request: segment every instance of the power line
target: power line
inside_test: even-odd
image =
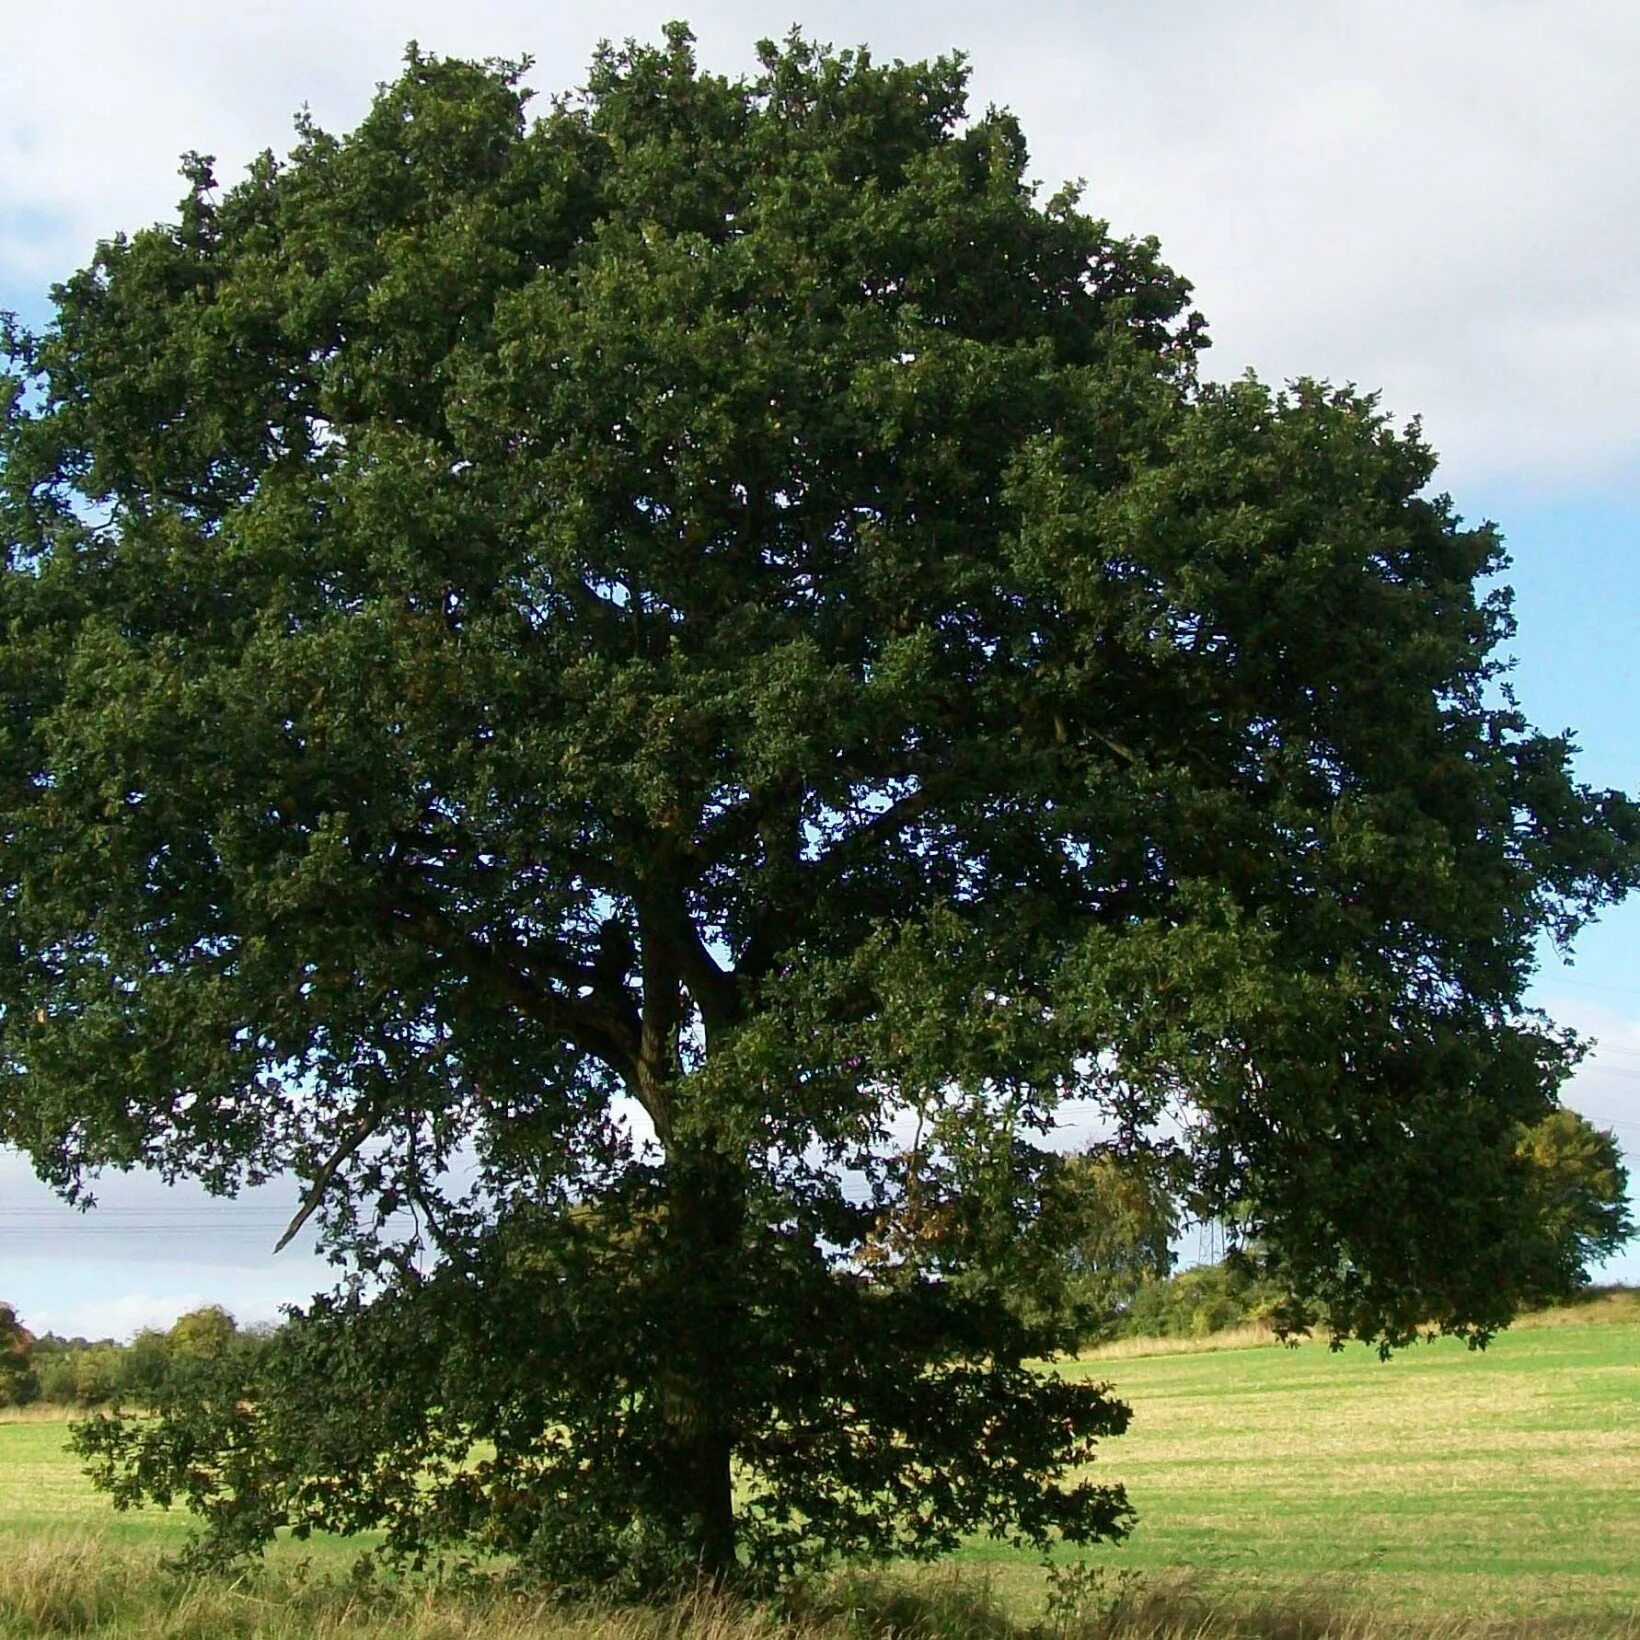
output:
[[[1553,980],[1546,978],[1540,978],[1538,983],[1546,989],[1553,985],[1563,985],[1633,996],[1640,996],[1640,988],[1609,984],[1611,983],[1570,979],[1556,976]]]
[[[1623,1068],[1604,1068],[1597,1066],[1588,1066],[1582,1074],[1601,1077],[1627,1085],[1640,1087],[1640,1071]],[[1575,1080],[1567,1082],[1568,1087],[1575,1085]]]
[[[1589,1061],[1595,1061],[1609,1054],[1632,1058],[1640,1059],[1640,1049],[1597,1042],[1590,1050]]]

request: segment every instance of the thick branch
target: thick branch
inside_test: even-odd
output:
[[[322,1166],[300,1208],[275,1245],[272,1252],[279,1253],[293,1240],[317,1209],[339,1170],[360,1148],[379,1127],[384,1118],[384,1112],[373,1109],[358,1119],[340,1146]]]
[[[708,950],[690,914],[681,887],[673,882],[645,887],[638,900],[640,929],[645,953],[645,1002],[647,1011],[650,988],[648,954],[652,947],[663,957],[674,987],[680,980],[698,1006],[709,1035],[716,1030],[734,1024],[742,1015],[743,1003],[734,975],[722,968]]]
[[[478,937],[462,929],[436,907],[415,898],[387,906],[385,916],[396,927],[424,938],[468,976],[489,986],[521,1014],[610,1067],[630,1087],[636,1088],[640,1042],[637,1017],[629,999],[610,995],[606,986],[584,998],[547,989],[532,969],[541,966],[581,984],[594,985],[593,971],[554,959],[543,965],[507,936]]]
[[[668,1144],[671,1128],[670,1088],[678,1069],[678,1034],[682,1019],[681,974],[666,941],[654,932],[640,901],[641,968],[643,1001],[636,1071],[639,1097],[656,1126],[657,1136]]]

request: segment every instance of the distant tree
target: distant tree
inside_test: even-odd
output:
[[[1539,1298],[1550,1300],[1567,1296],[1588,1280],[1590,1266],[1614,1255],[1633,1237],[1636,1228],[1628,1208],[1628,1175],[1616,1137],[1573,1110],[1561,1108],[1521,1131],[1516,1150],[1528,1167],[1527,1186],[1536,1207]]]
[[[1171,1241],[1179,1226],[1180,1157],[1144,1150],[1130,1154],[1108,1146],[1065,1156],[1020,1144],[1013,1155],[994,1153],[991,1162],[1009,1175],[980,1186],[947,1160],[917,1152],[903,1155],[904,1185],[862,1250],[862,1261],[880,1282],[938,1279],[975,1298],[985,1293],[1004,1305],[1032,1330],[1070,1349],[1114,1330],[1142,1287],[1166,1276],[1173,1265]]]
[[[302,123],[295,151],[225,190],[196,156],[178,221],[101,245],[38,337],[14,331],[1,426],[0,1132],[71,1196],[99,1165],[145,1164],[228,1191],[292,1168],[328,1247],[358,1278],[282,1330],[255,1377],[84,1436],[122,1497],[189,1496],[228,1551],[294,1528],[381,1529],[398,1552],[476,1542],[566,1584],[779,1574],[816,1559],[941,1553],[976,1531],[1036,1545],[1121,1532],[1128,1505],[1081,1468],[1127,1413],[1095,1385],[1033,1370],[1064,1329],[1013,1301],[986,1266],[1047,1213],[1042,1137],[1065,1098],[1090,1101],[1138,1149],[1179,1133],[1195,1200],[1246,1228],[1274,1280],[1367,1338],[1495,1329],[1531,1291],[1519,1258],[1538,1208],[1515,1136],[1551,1111],[1572,1050],[1520,1004],[1540,932],[1564,937],[1640,874],[1636,809],[1572,780],[1569,746],[1498,703],[1501,546],[1431,490],[1431,454],[1353,390],[1200,382],[1201,323],[1153,242],[1116,240],[1067,193],[1039,201],[1016,121],[967,115],[961,63],[883,64],[790,41],[744,82],[703,74],[681,27],[659,48],[601,52],[584,93],[527,122],[517,69],[411,57],[346,139]],[[932,1170],[973,1238],[961,1269],[869,1257]],[[923,1168],[907,1169],[896,1137],[921,1120]]]
[[[1085,1339],[1114,1332],[1145,1287],[1166,1278],[1174,1266],[1173,1241],[1181,1226],[1178,1171],[1169,1158],[1142,1152],[1131,1158],[1108,1148],[1066,1158],[1046,1199],[1047,1234],[1065,1272],[1066,1292],[1079,1336]]]
[[[34,1366],[38,1387],[39,1399],[48,1404],[60,1406],[72,1405],[74,1399],[73,1368],[72,1356],[62,1340],[48,1334],[36,1341],[34,1353]]]
[[[222,1358],[238,1333],[238,1328],[232,1316],[220,1306],[212,1305],[188,1312],[179,1317],[168,1332],[167,1341],[172,1358],[212,1361]]]
[[[145,1329],[138,1332],[121,1352],[116,1387],[118,1400],[148,1407],[156,1405],[163,1393],[172,1366],[172,1342],[167,1333],[154,1329]]]
[[[38,1384],[33,1367],[34,1337],[21,1323],[12,1305],[0,1302],[0,1406],[23,1404],[35,1398],[38,1392]]]
[[[71,1397],[72,1403],[83,1408],[97,1408],[115,1402],[119,1397],[121,1350],[113,1341],[103,1341],[74,1349],[69,1353]]]
[[[1280,1288],[1258,1276],[1255,1260],[1238,1256],[1178,1271],[1167,1278],[1146,1283],[1123,1314],[1120,1326],[1122,1335],[1136,1337],[1204,1337],[1237,1326],[1255,1323],[1275,1327],[1282,1321],[1282,1293]],[[1289,1318],[1307,1323],[1310,1316]]]

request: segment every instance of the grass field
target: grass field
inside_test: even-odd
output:
[[[1093,1557],[1114,1579],[1131,1572],[1141,1590],[1180,1590],[1227,1614],[1325,1607],[1342,1614],[1337,1629],[1259,1627],[1255,1633],[1481,1633],[1495,1619],[1501,1632],[1640,1636],[1640,1304],[1620,1302],[1539,1318],[1475,1354],[1448,1340],[1381,1361],[1363,1347],[1335,1354],[1314,1343],[1292,1350],[1231,1336],[1197,1348],[1124,1346],[1062,1369],[1111,1381],[1135,1408],[1131,1433],[1106,1448],[1100,1468],[1127,1484],[1141,1521],[1129,1543]],[[0,1635],[35,1633],[56,1625],[88,1633],[124,1634],[112,1595],[64,1626],[21,1608],[3,1572],[32,1561],[91,1567],[102,1556],[137,1576],[186,1535],[185,1518],[152,1513],[113,1515],[63,1451],[63,1424],[27,1415],[0,1424]],[[1028,1559],[978,1544],[961,1556],[963,1570],[1016,1614],[1040,1609],[1041,1573]],[[520,1633],[494,1613],[469,1630],[449,1614],[410,1621],[404,1614],[384,1628],[231,1626],[235,1634]],[[219,1607],[199,1606],[194,1620],[139,1630],[144,1635],[231,1632]],[[342,1572],[353,1553],[343,1545],[306,1546],[318,1572]],[[1166,1633],[1231,1633],[1197,1624]]]
[[[1626,1325],[1610,1307],[1611,1319],[1561,1316],[1506,1333],[1481,1353],[1449,1340],[1403,1352],[1386,1363],[1361,1346],[1335,1354],[1320,1346],[1248,1348],[1083,1361],[1072,1370],[1111,1379],[1134,1407],[1133,1427],[1101,1460],[1127,1484],[1141,1521],[1128,1545],[1100,1559],[1144,1571],[1193,1569],[1262,1593],[1324,1579],[1347,1585],[1357,1603],[1374,1610],[1627,1618],[1640,1611],[1640,1312]]]

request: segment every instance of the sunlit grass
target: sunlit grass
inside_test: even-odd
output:
[[[1279,1591],[1326,1578],[1347,1582],[1364,1608],[1379,1611],[1621,1618],[1640,1609],[1640,1326],[1625,1324],[1629,1300],[1614,1301],[1503,1333],[1483,1352],[1449,1339],[1403,1351],[1385,1363],[1362,1345],[1333,1353],[1323,1344],[1088,1357],[1061,1370],[1111,1381],[1135,1411],[1130,1433],[1107,1447],[1097,1468],[1127,1485],[1141,1522],[1127,1546],[1100,1552],[1098,1562],[1148,1574],[1205,1576],[1227,1590]]]
[[[1449,1340],[1403,1352],[1386,1364],[1360,1346],[1336,1354],[1313,1342],[1294,1349],[1249,1337],[1096,1352],[1059,1370],[1111,1381],[1136,1410],[1131,1433],[1104,1447],[1097,1471],[1127,1484],[1141,1521],[1130,1543],[1092,1555],[1106,1592],[1070,1622],[1044,1627],[1042,1570],[1028,1557],[976,1543],[948,1570],[838,1582],[796,1614],[806,1634],[1019,1638],[1027,1634],[1227,1640],[1232,1636],[1385,1640],[1414,1635],[1456,1640],[1535,1634],[1640,1636],[1640,1302],[1620,1294],[1510,1330],[1480,1353]],[[355,1584],[347,1577],[356,1549],[338,1540],[280,1546],[266,1570],[236,1581],[175,1579],[158,1568],[187,1538],[187,1516],[153,1511],[114,1514],[64,1450],[61,1419],[3,1414],[0,1432],[0,1636],[66,1633],[148,1636],[408,1636],[416,1640],[563,1635],[622,1640],[700,1633],[736,1640],[775,1633],[777,1613],[708,1602],[657,1613],[573,1612],[514,1597]]]

